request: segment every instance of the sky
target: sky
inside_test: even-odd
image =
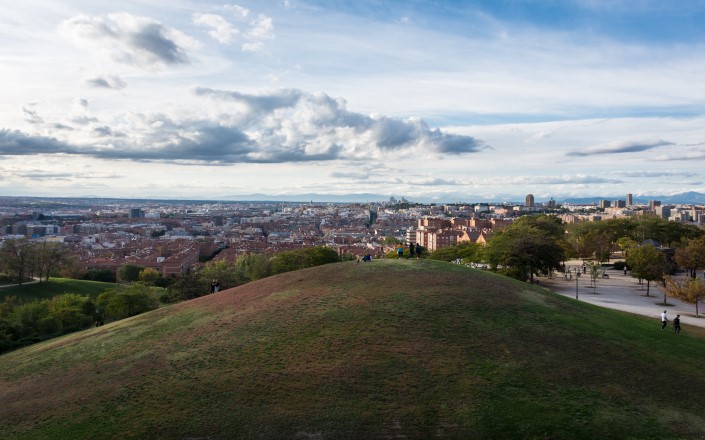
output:
[[[0,196],[228,199],[259,193],[285,200],[298,194],[360,195],[361,201],[373,194],[436,202],[521,201],[530,192],[537,201],[581,197],[623,198],[627,195],[669,195],[690,191],[705,192],[705,11],[705,0],[613,0],[327,1],[281,0],[241,1],[161,0],[139,1],[29,0],[3,4],[0,24]]]

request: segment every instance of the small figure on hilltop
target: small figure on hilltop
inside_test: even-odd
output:
[[[403,256],[404,249],[402,245],[400,243],[397,247],[398,258],[400,258],[400,260]]]
[[[416,256],[417,258],[421,258],[422,252],[423,252],[423,248],[418,242],[416,245],[415,251],[416,249]]]
[[[679,334],[681,330],[680,321],[680,315],[678,315],[674,318],[673,323],[673,329],[676,334]]]
[[[367,253],[362,257],[361,261],[364,262],[370,262],[372,261],[371,256],[369,253]]]
[[[220,285],[218,280],[214,279],[211,284],[211,293],[215,293],[219,291],[219,289]]]
[[[410,257],[412,260],[414,257],[415,251],[415,247],[413,243],[409,243],[409,247]]]
[[[667,315],[667,311],[665,309],[661,314],[662,331],[667,325],[668,321]]]

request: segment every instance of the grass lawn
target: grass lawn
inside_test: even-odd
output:
[[[86,295],[94,298],[106,290],[116,286],[114,283],[110,283],[94,281],[69,279],[65,278],[50,278],[49,281],[43,281],[39,283],[24,284],[21,286],[10,286],[0,288],[0,301],[9,296],[14,296],[18,298],[22,301],[29,301],[41,299],[47,299],[65,293],[75,293],[81,295]]]
[[[533,286],[485,272],[443,262],[394,259],[334,264],[284,274],[96,328],[41,343],[0,356],[0,437],[18,439],[51,438],[207,438],[211,439],[346,438],[613,439],[702,439],[705,431],[705,341],[701,333],[662,332],[651,320],[593,306]]]

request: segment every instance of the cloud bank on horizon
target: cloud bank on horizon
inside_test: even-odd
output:
[[[63,0],[50,3],[33,0],[8,8],[0,18],[4,105],[0,109],[0,194],[13,195],[218,198],[256,193],[275,195],[377,193],[443,201],[520,200],[530,191],[538,198],[705,191],[702,166],[705,155],[705,53],[705,0],[688,2],[573,0],[566,1],[374,2],[362,1],[343,5],[321,1],[135,2],[115,6]]]

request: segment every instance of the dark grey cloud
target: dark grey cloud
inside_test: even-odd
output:
[[[105,77],[98,77],[87,79],[85,80],[85,84],[90,87],[95,88],[99,88],[112,89],[117,90],[125,88],[127,85],[122,79],[117,76],[109,76]]]
[[[379,115],[365,115],[348,111],[343,99],[334,99],[322,93],[312,94],[290,89],[259,95],[201,88],[194,91],[197,95],[234,104],[212,120],[177,120],[166,114],[130,114],[129,118],[118,118],[120,126],[100,124],[96,118],[88,116],[73,117],[74,132],[82,131],[84,142],[74,144],[47,137],[6,130],[0,135],[0,155],[49,154],[69,154],[105,159],[217,165],[236,163],[286,163],[341,160],[368,163],[372,160],[381,161],[403,154],[418,158],[440,155],[457,155],[477,152],[485,148],[481,142],[471,137],[445,133],[438,129],[431,129],[420,119],[401,120]]]
[[[201,96],[229,102],[240,103],[248,107],[251,112],[258,114],[269,113],[282,108],[289,108],[294,106],[298,103],[302,96],[300,91],[293,89],[283,89],[264,95],[259,95],[245,94],[233,91],[225,91],[202,87],[196,87],[193,92],[198,96]]]
[[[77,16],[63,22],[60,27],[61,31],[71,36],[85,46],[95,47],[99,50],[108,54],[115,60],[122,63],[147,67],[176,65],[189,63],[189,57],[183,43],[189,41],[188,37],[175,29],[166,27],[160,23],[148,18],[135,16],[125,13],[117,13],[101,17]],[[99,77],[88,81],[89,85],[96,87],[120,88],[120,82],[112,82],[106,78]]]
[[[436,129],[430,132],[430,136],[438,146],[438,151],[442,153],[456,154],[460,154],[477,152],[488,147],[482,142],[472,137],[453,134],[443,133],[438,129]]]
[[[77,154],[78,152],[74,147],[50,137],[38,136],[30,136],[16,130],[0,129],[0,155],[13,156],[19,156],[39,154],[58,154],[62,153],[69,154]]]
[[[641,152],[653,149],[658,147],[674,145],[674,143],[663,140],[657,140],[659,141],[641,142],[618,142],[610,143],[573,151],[568,153],[568,156],[584,156],[606,154],[617,154],[624,153]]]
[[[386,152],[417,148],[421,151],[455,155],[477,152],[487,148],[482,142],[469,136],[445,133],[438,129],[431,130],[425,122],[419,119],[403,120],[377,115],[370,116],[348,111],[344,100],[332,98],[324,93],[309,94],[297,89],[288,89],[257,95],[201,87],[194,89],[195,95],[237,104],[242,109],[234,109],[235,117],[249,129],[263,133],[260,145],[266,148],[280,146],[284,150],[272,156],[281,159],[304,152],[306,156],[299,154],[300,160],[309,160],[312,156],[307,147],[314,145],[328,153],[318,153],[319,160],[326,157],[353,158],[364,152]],[[268,139],[272,145],[264,145]],[[321,147],[322,142],[328,143]]]
[[[163,26],[155,23],[151,23],[133,33],[127,35],[127,42],[134,50],[146,52],[152,58],[165,64],[183,64],[188,62],[188,58],[183,49],[178,46],[175,42],[166,37]]]

